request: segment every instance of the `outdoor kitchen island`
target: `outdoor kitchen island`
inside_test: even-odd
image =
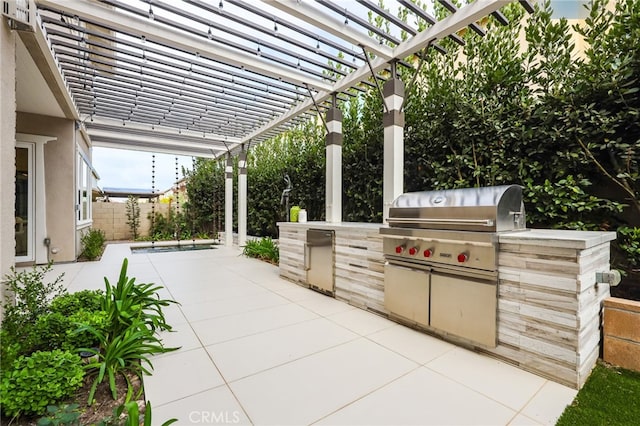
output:
[[[609,296],[609,284],[596,284],[596,273],[609,271],[610,240],[615,239],[615,232],[598,232],[531,229],[498,234],[497,336],[495,348],[475,344],[430,327],[408,322],[394,316],[385,307],[383,239],[379,229],[388,227],[382,224],[309,222],[303,223],[279,222],[280,276],[308,288],[305,260],[306,233],[309,228],[335,231],[333,250],[335,297],[352,305],[442,337],[450,341],[490,354],[527,370],[575,388],[582,387],[599,355],[600,348],[602,300]]]

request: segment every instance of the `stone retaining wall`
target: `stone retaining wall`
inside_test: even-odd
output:
[[[609,298],[604,301],[604,360],[612,364],[628,369],[640,371],[640,302],[617,298]]]

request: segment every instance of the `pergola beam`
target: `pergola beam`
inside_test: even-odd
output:
[[[122,130],[123,126],[121,121],[112,119],[95,118],[90,122],[85,121],[85,125],[90,136],[98,133],[98,131],[111,132],[119,133],[121,137],[127,138],[131,135],[143,136],[157,140],[172,141],[180,140],[186,143],[192,143],[198,147],[214,148],[228,145],[235,146],[241,144],[241,139],[227,136],[207,134],[203,135],[202,133],[188,130],[178,130],[174,128],[169,128],[159,125],[155,125],[153,129],[148,125],[133,123],[127,123],[125,127],[127,131],[124,135]]]
[[[437,22],[429,28],[423,31],[407,41],[397,46],[393,52],[395,58],[404,58],[421,50],[434,40],[440,40],[480,20],[498,10],[510,2],[503,0],[487,0],[483,1],[476,1],[467,5],[460,9],[455,13]]]
[[[391,48],[385,45],[381,45],[376,41],[352,28],[343,21],[338,20],[321,9],[310,5],[309,2],[300,2],[293,0],[261,0],[269,5],[309,23],[339,38],[349,42],[355,46],[362,45],[366,47],[368,51],[374,53],[377,57],[389,60],[393,58],[393,54]],[[348,22],[348,15],[346,19]]]
[[[154,21],[106,7],[97,3],[78,0],[40,0],[39,4],[52,9],[61,11],[72,16],[76,15],[81,16],[115,30],[127,33],[134,32],[147,39],[156,42],[188,52],[198,53],[202,56],[221,61],[239,68],[244,68],[275,79],[287,81],[302,86],[306,84],[319,90],[327,90],[331,88],[329,83],[316,78],[312,78],[307,74],[286,67],[268,63],[250,55],[233,50],[204,38],[178,31],[168,26],[162,26]]]

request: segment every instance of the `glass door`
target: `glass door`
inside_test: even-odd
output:
[[[29,262],[34,260],[34,212],[33,163],[33,144],[17,142],[16,147],[15,204],[15,239],[16,243],[15,250],[16,262]]]

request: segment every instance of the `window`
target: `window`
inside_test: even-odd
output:
[[[91,221],[92,217],[91,214],[91,203],[92,179],[93,176],[91,168],[84,156],[80,154],[78,155],[77,184],[77,220],[78,224],[83,224]]]

